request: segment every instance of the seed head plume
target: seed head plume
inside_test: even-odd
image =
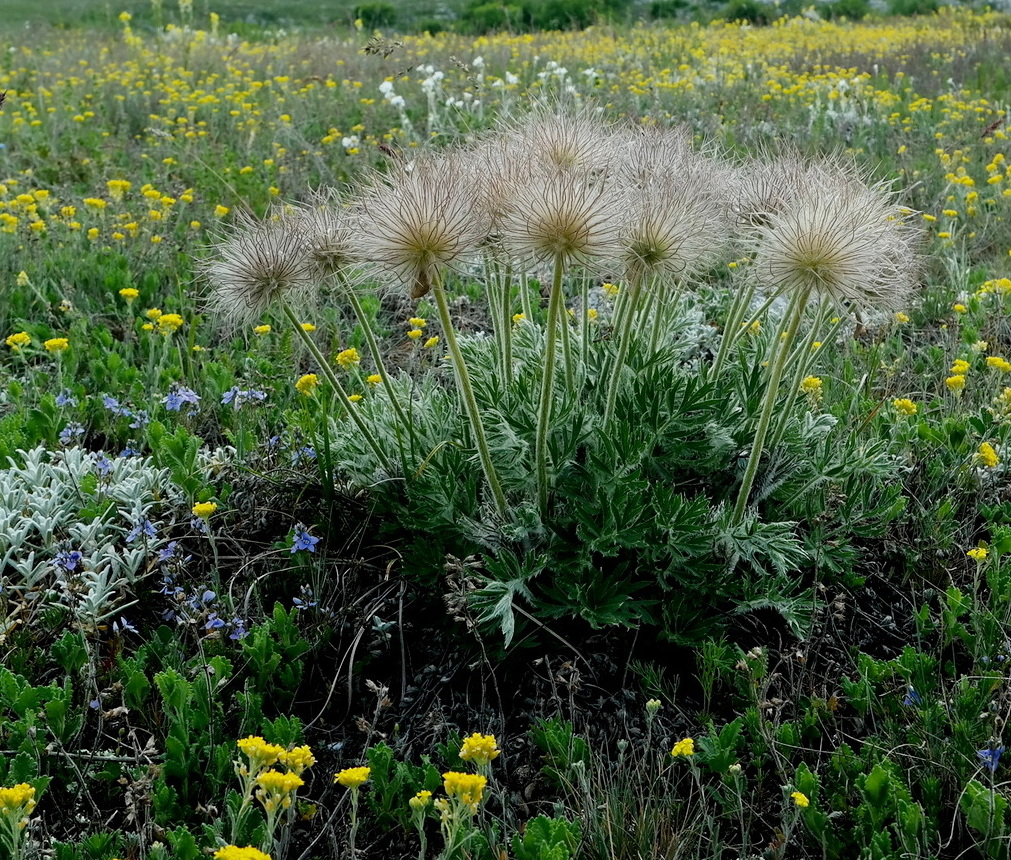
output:
[[[501,223],[503,243],[518,259],[537,262],[548,262],[557,258],[587,266],[614,261],[620,254],[620,235],[626,212],[626,202],[620,186],[611,180],[555,170],[538,172],[516,187],[508,202]]]
[[[509,144],[516,147],[530,160],[532,168],[545,168],[549,170],[594,173],[608,172],[612,168],[622,143],[613,126],[607,124],[598,117],[585,110],[579,113],[551,112],[539,108],[529,115],[518,125],[506,131],[506,137]]]
[[[454,157],[426,157],[400,168],[389,177],[376,177],[357,202],[359,212],[357,246],[360,260],[373,268],[379,277],[393,284],[409,286],[412,298],[420,298],[430,291],[433,277],[439,269],[459,265],[473,254],[487,234],[486,221],[480,210],[467,173]]]
[[[627,277],[634,279],[650,274],[690,279],[719,259],[729,245],[730,227],[727,218],[727,173],[722,164],[691,149],[685,134],[669,130],[651,129],[634,137],[619,176],[629,187],[629,212],[623,235],[623,261]]]
[[[359,232],[353,210],[345,204],[335,189],[316,193],[296,211],[297,227],[314,274],[322,281],[338,274],[347,275],[355,264],[355,250]]]
[[[857,175],[834,171],[823,174],[820,184],[805,188],[783,211],[769,215],[768,220],[755,231],[750,243],[754,256],[753,271],[766,289],[783,292],[806,291],[829,299],[838,306],[873,307],[891,311],[902,307],[917,277],[916,234],[907,212],[896,204],[888,184],[866,185]]]
[[[259,223],[250,213],[241,213],[237,218],[233,230],[212,248],[216,256],[200,265],[201,274],[211,287],[210,307],[224,319],[238,326],[255,322],[280,298],[290,295],[297,300],[306,298],[313,284],[311,268],[298,228],[290,214],[284,211],[276,211]]]

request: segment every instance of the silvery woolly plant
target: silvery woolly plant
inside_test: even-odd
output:
[[[733,535],[745,520],[764,451],[779,446],[793,418],[796,389],[817,356],[811,346],[844,322],[855,307],[897,307],[915,281],[915,237],[891,190],[836,160],[817,162],[790,155],[735,166],[717,152],[699,151],[683,129],[625,128],[594,115],[538,111],[465,144],[396,161],[347,194],[318,195],[302,206],[277,211],[259,224],[244,218],[203,266],[217,308],[246,325],[275,306],[289,319],[335,393],[335,420],[348,420],[375,458],[372,479],[403,478],[408,487],[426,480],[452,508],[454,491],[439,484],[438,471],[451,451],[471,450],[479,464],[486,513],[473,509],[443,515],[442,522],[468,521],[493,552],[517,540],[525,560],[500,573],[524,595],[525,581],[548,563],[532,562],[550,541],[541,523],[561,523],[583,500],[581,456],[614,473],[597,483],[612,492],[633,474],[642,475],[643,499],[667,498],[669,528],[678,517]],[[435,303],[458,404],[444,386],[391,373],[359,294],[371,289],[390,290]],[[295,306],[322,288],[353,311],[381,383],[363,400],[349,396],[329,361],[298,321]],[[650,463],[660,456],[675,463],[681,454],[667,433],[681,421],[720,442],[703,458],[723,476],[709,493],[656,484]],[[741,260],[715,356],[691,341],[713,333],[698,310],[719,273],[734,256]],[[477,280],[486,292],[491,331],[488,337],[458,334],[449,292],[454,282]],[[734,377],[742,361],[751,361],[762,389],[757,410],[735,408]],[[768,539],[778,571],[802,557],[794,537]],[[741,436],[742,421],[753,427],[744,472],[737,476],[733,440]],[[749,351],[744,335],[764,323],[772,333],[764,352]],[[617,298],[590,308],[605,281]],[[619,525],[614,546],[598,545],[604,557],[620,554]],[[461,443],[453,412],[465,418],[468,440]],[[673,391],[655,388],[664,373]],[[593,448],[618,441],[604,456]]]

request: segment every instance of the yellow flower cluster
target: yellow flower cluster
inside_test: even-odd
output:
[[[686,737],[675,744],[671,751],[672,757],[689,757],[695,754],[695,746],[694,741],[691,737]]]
[[[195,504],[192,509],[193,516],[203,519],[207,519],[216,512],[218,505],[213,502],[201,502]]]
[[[309,746],[305,745],[292,748],[291,750],[282,750],[278,755],[278,759],[279,763],[286,767],[289,771],[297,776],[301,776],[305,770],[314,765],[316,761]]]
[[[240,847],[233,845],[227,845],[217,850],[213,856],[216,860],[272,860],[269,855],[254,847]]]
[[[26,332],[22,331],[8,336],[5,341],[6,345],[14,352],[20,352],[22,348],[31,344],[31,338]]]
[[[977,461],[986,468],[995,468],[1000,462],[999,456],[993,446],[988,442],[984,442],[979,445],[976,457]]]
[[[917,404],[909,398],[897,398],[891,403],[898,414],[906,416],[911,416],[916,414],[918,410]]]
[[[479,733],[473,733],[472,735],[464,739],[459,755],[462,760],[471,761],[479,767],[484,767],[501,754],[494,735],[483,735]]]
[[[451,798],[457,798],[471,813],[475,813],[482,800],[484,791],[487,784],[487,778],[481,775],[450,771],[443,774],[443,784],[446,794]]]
[[[236,742],[237,746],[248,757],[252,771],[256,772],[276,763],[285,749],[279,745],[267,743],[261,736],[249,736]],[[197,516],[203,516],[204,514],[197,513],[195,505],[194,512]],[[214,512],[210,510],[207,515]],[[212,505],[214,503],[204,503]]]
[[[334,778],[334,782],[352,790],[356,790],[362,785],[369,780],[371,773],[371,768],[362,766],[344,769],[337,773]]]
[[[304,785],[304,781],[294,773],[269,770],[260,774],[256,779],[257,788],[256,795],[268,814],[274,813],[279,809],[289,809],[296,790]]]
[[[807,808],[810,804],[809,798],[803,793],[799,791],[793,791],[790,796],[797,808]]]
[[[318,375],[310,373],[302,375],[295,384],[296,390],[304,396],[309,396],[313,394],[319,382]]]
[[[0,812],[17,816],[27,816],[33,811],[36,805],[35,797],[36,793],[34,786],[27,783],[21,783],[9,788],[0,788]]]
[[[988,555],[988,550],[983,547],[977,547],[970,550],[965,554],[970,558],[978,562],[984,561]]]
[[[360,363],[360,356],[356,348],[352,347],[339,352],[336,357],[337,363],[344,369],[349,369]]]

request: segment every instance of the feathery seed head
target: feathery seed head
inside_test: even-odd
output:
[[[408,165],[389,178],[376,177],[359,202],[361,211],[358,240],[360,259],[374,268],[379,276],[394,283],[411,285],[411,298],[420,298],[430,290],[433,278],[438,270],[460,264],[471,254],[486,235],[485,220],[480,213],[465,171],[461,170],[455,158],[427,158]]]
[[[604,178],[592,178],[558,170],[531,175],[514,190],[501,222],[503,243],[512,253],[521,258],[541,262],[550,262],[557,258],[586,265],[614,260],[621,252],[620,235],[626,211],[626,198],[617,184]]]
[[[685,160],[679,173],[655,176],[649,181],[642,180],[630,198],[628,218],[623,234],[623,261],[627,278],[633,280],[648,275],[669,275],[688,280],[720,259],[729,246],[731,233],[720,186],[714,187],[697,155],[694,162]]]
[[[335,192],[316,194],[310,202],[299,208],[297,215],[298,220],[297,227],[310,265],[314,274],[323,279],[345,271],[355,264],[355,249],[358,232],[353,211],[345,206]]]
[[[620,149],[623,141],[615,136],[614,127],[606,124],[601,118],[585,110],[577,113],[553,112],[539,109],[526,116],[521,123],[505,133],[507,140],[525,154],[533,168],[539,167],[554,170],[596,173],[609,171],[613,166],[616,149]]]
[[[751,244],[754,255],[753,271],[765,287],[778,292],[808,291],[829,299],[837,305],[870,306],[890,310],[902,307],[914,283],[916,270],[915,235],[908,218],[892,200],[888,188],[883,185],[868,186],[854,177],[825,173],[821,182],[802,191],[784,211],[769,215],[767,222],[756,230]]]
[[[236,324],[247,326],[258,320],[275,301],[288,293],[306,294],[312,283],[309,261],[299,234],[289,215],[281,214],[262,222],[257,222],[247,215],[240,217],[233,233],[225,238],[215,248],[216,256],[201,265],[202,274],[212,287],[210,300],[211,308]]]

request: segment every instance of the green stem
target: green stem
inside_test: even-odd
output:
[[[544,367],[538,414],[535,443],[535,457],[539,504],[542,512],[547,511],[549,491],[547,459],[547,444],[552,408],[558,328],[564,307],[562,297],[562,280],[564,269],[564,258],[560,255],[556,255],[554,263],[553,280],[549,303],[545,348]]]
[[[511,267],[507,265],[500,277],[501,282],[499,286],[501,303],[500,322],[502,333],[502,362],[503,376],[507,384],[511,382],[513,375],[512,344],[512,333],[513,327],[511,293]]]
[[[589,331],[590,327],[589,308],[589,278],[584,272],[581,282],[581,299],[582,317],[580,325],[580,337],[581,363],[585,369],[588,361],[589,347]]]
[[[385,390],[398,422],[410,438],[412,456],[415,449],[415,439],[413,423],[403,410],[398,400],[385,366],[382,353],[372,327],[357,295],[350,285],[342,284],[346,295],[362,328],[367,347],[382,381]],[[404,474],[409,470],[404,463]]]
[[[810,293],[806,291],[795,298],[790,311],[790,323],[784,339],[777,336],[774,346],[776,351],[758,424],[756,430],[752,448],[735,506],[732,522],[737,526],[742,520],[758,469],[765,440],[776,404],[781,380],[786,361],[790,353],[790,348],[799,328]]]
[[[356,404],[350,401],[348,396],[333,370],[315,343],[309,335],[302,327],[288,302],[281,298],[280,303],[283,311],[293,326],[296,332],[315,359],[319,367],[335,390],[340,396],[349,416],[363,436],[366,442],[374,451],[383,467],[391,475],[396,474],[392,463],[386,454],[358,411]]]
[[[616,323],[614,334],[618,341],[618,351],[610,370],[603,422],[603,426],[607,427],[612,418],[621,376],[623,371],[631,340],[630,325],[626,324],[626,320],[630,322],[634,320],[636,307],[641,289],[641,281],[637,278],[627,286],[628,294],[618,311],[620,318]]]
[[[455,369],[458,385],[475,440],[485,476],[491,490],[497,510],[503,521],[509,521],[509,511],[505,495],[493,463],[478,405],[463,356],[458,344],[444,288],[437,273],[432,280],[432,287],[448,349]]]
[[[520,291],[520,295],[522,312],[529,323],[534,323],[532,300],[531,302],[529,283],[526,271],[521,276]]]
[[[562,305],[562,312],[558,321],[561,328],[562,347],[564,362],[566,389],[571,392],[575,391],[575,372],[572,345],[572,326],[570,322],[570,315],[566,308],[563,296]]]
[[[736,295],[731,307],[714,363],[711,371],[713,378],[720,373],[732,347],[744,331],[755,321],[761,317],[774,300],[775,296],[771,297],[756,313],[746,326],[742,327],[741,323],[754,294],[755,290],[753,285],[742,290]]]

